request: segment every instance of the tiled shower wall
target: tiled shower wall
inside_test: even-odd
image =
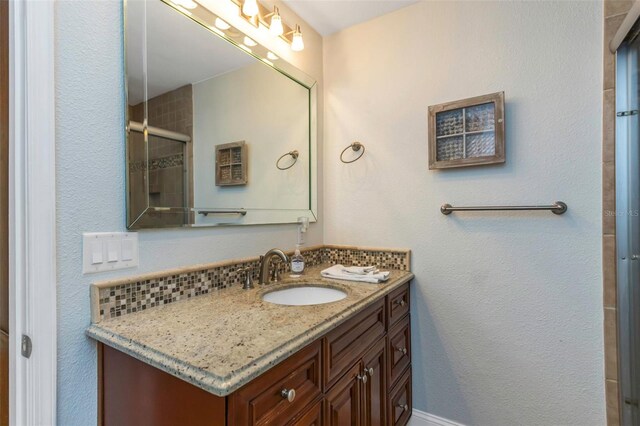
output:
[[[615,121],[616,117],[615,100],[615,55],[609,52],[608,44],[620,26],[633,2],[629,0],[604,0],[603,84],[603,147],[602,151],[603,191],[603,290],[605,361],[605,381],[607,422],[608,426],[619,426],[621,418],[620,412],[617,328],[616,249],[615,158]]]
[[[147,206],[146,196],[149,196],[149,205],[160,207],[183,207],[192,205],[193,197],[193,186],[191,181],[186,185],[185,179],[191,179],[185,171],[186,165],[190,167],[192,156],[192,143],[184,143],[150,135],[148,139],[148,165],[145,158],[144,141],[141,133],[130,132],[129,164],[129,175],[131,191],[130,196],[130,221],[139,215]],[[186,85],[150,99],[147,103],[148,125],[184,134],[193,138],[193,109],[192,86]],[[173,212],[150,212],[137,223],[147,226],[156,226],[179,225],[186,222],[185,214]],[[142,122],[144,117],[144,102],[129,108],[131,120]],[[148,193],[144,179],[148,169]]]

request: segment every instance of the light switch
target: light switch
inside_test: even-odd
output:
[[[129,261],[133,260],[134,255],[133,251],[133,241],[130,239],[125,239],[121,241],[122,259],[124,261]]]
[[[83,273],[91,273],[121,269],[134,267],[138,266],[138,242],[137,233],[125,232],[105,232],[101,233],[83,233]]]
[[[114,240],[111,240],[107,242],[107,261],[110,262],[114,262],[118,261],[118,250],[119,246],[118,241]]]
[[[103,246],[102,241],[98,240],[95,240],[91,242],[91,263],[95,265],[95,264],[99,264],[103,263]]]

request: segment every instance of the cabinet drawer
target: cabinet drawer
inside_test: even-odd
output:
[[[394,389],[391,391],[389,399],[389,425],[393,426],[400,425],[406,425],[411,417],[412,407],[412,394],[411,373],[411,369],[407,369]]]
[[[323,426],[323,400],[320,400],[293,422],[291,426]]]
[[[326,392],[363,354],[368,348],[385,334],[385,300],[381,299],[353,318],[327,334],[323,340],[324,348],[324,388]]]
[[[411,346],[410,323],[410,317],[406,316],[389,331],[388,336],[388,352],[390,379],[389,387],[393,387],[400,376],[406,368],[411,363]]]
[[[321,343],[317,341],[292,356],[232,394],[229,398],[229,424],[248,425],[285,424],[291,422],[306,407],[321,395]],[[295,396],[290,402],[282,391],[291,390],[295,391]]]
[[[409,283],[407,283],[390,293],[387,297],[388,328],[390,328],[407,314],[410,308],[410,294]]]

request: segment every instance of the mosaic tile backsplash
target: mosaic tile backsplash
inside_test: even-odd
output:
[[[259,279],[259,257],[247,260],[224,262],[196,268],[183,268],[177,271],[170,271],[166,274],[154,274],[152,278],[141,277],[95,284],[92,288],[93,304],[92,308],[98,310],[92,315],[95,322],[136,312],[209,293],[232,286],[241,284],[244,275],[237,269],[250,267],[255,281]],[[307,266],[313,266],[325,263],[361,266],[375,265],[382,269],[410,270],[410,252],[406,250],[395,250],[373,249],[338,246],[321,246],[307,249],[302,251]],[[279,263],[280,273],[288,273],[290,265]]]

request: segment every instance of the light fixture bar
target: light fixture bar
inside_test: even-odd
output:
[[[273,11],[263,5],[257,0],[258,10],[258,14],[253,17],[242,14],[242,7],[244,3],[242,0],[230,0],[237,5],[242,16],[249,22],[256,27],[258,27],[260,23],[268,29],[270,26],[269,18],[273,15]],[[293,41],[293,35],[295,32],[295,28],[289,25],[282,20],[283,32],[279,37],[291,45]]]

